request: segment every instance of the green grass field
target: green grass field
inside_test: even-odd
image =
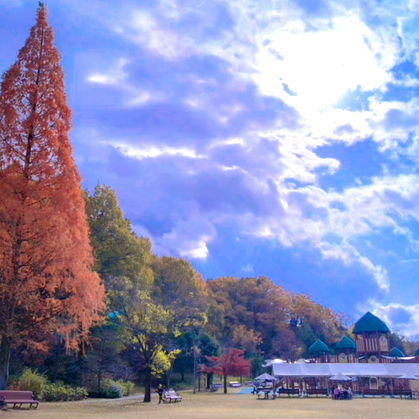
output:
[[[77,402],[43,403],[35,410],[29,410],[25,408],[0,412],[0,418],[63,419],[134,419],[256,419],[359,419],[412,419],[419,418],[419,400],[384,399],[380,398],[372,399],[360,399],[356,398],[351,401],[333,401],[329,398],[307,398],[303,399],[283,397],[275,400],[257,400],[256,396],[250,394],[238,395],[232,390],[229,394],[225,395],[221,393],[199,393],[194,395],[190,392],[182,392],[183,401],[175,404],[158,404],[155,395],[151,403],[142,403],[142,398],[119,400],[88,400]]]

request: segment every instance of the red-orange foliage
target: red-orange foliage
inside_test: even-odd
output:
[[[103,309],[104,288],[97,274],[92,272],[93,260],[83,199],[80,187],[80,178],[73,158],[68,136],[71,125],[71,112],[67,105],[59,52],[53,44],[53,33],[47,22],[47,10],[41,5],[37,13],[37,22],[24,46],[20,51],[16,62],[3,76],[0,94],[0,343],[0,389],[4,388],[8,373],[8,364],[11,346],[24,344],[41,349],[45,348],[44,336],[53,332],[63,337],[68,348],[74,348],[86,337],[93,321],[99,319],[98,313]]]
[[[232,348],[228,352],[224,353],[221,357],[211,356],[206,356],[209,363],[209,366],[203,366],[203,371],[207,373],[212,373],[224,376],[224,392],[227,393],[227,385],[226,380],[228,375],[236,377],[250,376],[250,369],[252,360],[248,360],[244,359],[244,351],[242,350]]]

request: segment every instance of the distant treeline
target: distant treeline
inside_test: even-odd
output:
[[[173,371],[179,372],[183,378],[186,373],[198,373],[199,365],[207,363],[207,356],[218,356],[227,349],[235,348],[244,350],[246,358],[252,359],[252,373],[256,375],[262,371],[263,360],[269,358],[293,360],[308,356],[307,349],[318,339],[328,342],[333,352],[333,344],[348,332],[348,316],[315,303],[308,295],[287,291],[264,276],[253,278],[220,277],[206,281],[185,259],[153,255],[149,238],[136,236],[119,206],[116,194],[111,188],[98,184],[92,196],[86,191],[84,195],[95,262],[94,268],[105,284],[107,311],[103,313],[104,321],[92,328],[90,344],[83,348],[83,355],[67,352],[60,336],[50,335],[50,350],[44,353],[26,348],[13,352],[11,373],[18,373],[25,366],[36,367],[53,382],[58,380],[99,390],[105,379],[141,379],[150,393],[152,376],[164,376],[168,382]],[[402,339],[393,336],[393,340],[400,349],[404,349]]]

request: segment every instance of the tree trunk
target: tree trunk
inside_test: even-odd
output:
[[[193,394],[196,394],[196,388],[197,370],[197,357],[196,348],[194,345],[193,350]]]
[[[99,391],[101,387],[101,383],[102,375],[100,370],[99,369],[97,376],[97,387],[98,391]]]
[[[227,375],[222,376],[224,377],[224,393],[227,394]]]
[[[174,364],[172,361],[171,366],[170,370],[167,373],[167,382],[166,387],[168,391],[170,388],[171,382],[171,378],[173,370],[173,366]]]
[[[1,340],[0,349],[0,390],[5,390],[7,386],[9,375],[10,350],[11,346],[11,339],[3,335]]]
[[[207,390],[210,389],[210,388],[213,383],[213,373],[207,373],[207,381],[206,388]]]
[[[144,381],[145,389],[144,398],[143,402],[151,402],[151,368],[148,367],[145,371],[144,377]]]

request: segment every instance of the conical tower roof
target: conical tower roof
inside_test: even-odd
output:
[[[336,349],[351,349],[356,350],[356,345],[353,341],[353,340],[346,336],[344,336],[336,345]]]
[[[369,312],[368,312],[357,321],[353,330],[353,334],[359,334],[365,332],[374,332],[389,333],[390,331],[386,324],[376,316]]]
[[[398,349],[399,348],[393,347],[391,350],[390,356],[391,355],[393,357],[404,357],[404,356],[403,352]]]
[[[309,355],[310,354],[316,354],[323,353],[327,352],[330,353],[330,351],[326,344],[320,340],[317,340],[313,345],[312,344],[308,350]]]

